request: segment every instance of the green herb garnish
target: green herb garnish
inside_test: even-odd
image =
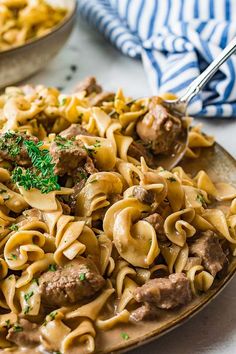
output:
[[[93,184],[94,183],[99,182],[97,181],[99,180],[95,179],[89,182],[89,183]]]
[[[15,324],[13,327],[13,331],[16,332],[22,332],[23,330],[22,326],[18,325],[20,324]]]
[[[48,193],[55,190],[60,190],[61,187],[58,183],[58,177],[54,173],[54,165],[52,162],[52,157],[47,149],[39,149],[43,144],[43,142],[36,143],[32,141],[24,141],[24,144],[27,150],[29,156],[32,162],[33,168],[23,169],[21,167],[17,167],[13,170],[12,177],[13,182],[21,186],[26,190],[33,188],[39,189],[43,193]]]
[[[128,334],[125,332],[121,332],[121,335],[122,339],[127,340],[130,338]]]
[[[61,135],[57,135],[54,141],[55,141],[56,145],[62,150],[63,149],[67,149],[71,147],[73,143],[72,141],[60,136]]]
[[[57,270],[57,266],[54,264],[50,264],[48,268],[49,271],[51,271],[55,272]]]
[[[83,179],[87,180],[88,178],[87,174],[83,171],[79,171],[79,173],[78,173],[81,178],[82,179]]]
[[[175,178],[171,176],[172,177],[168,177],[167,180],[169,180],[171,182],[176,182],[177,181],[176,178]]]
[[[15,261],[17,259],[17,255],[16,255],[12,253],[11,254],[12,257]]]
[[[39,278],[34,278],[33,277],[32,282],[37,284],[39,287]]]
[[[79,280],[82,281],[84,281],[86,278],[86,274],[85,273],[81,273],[79,276]]]
[[[24,310],[24,313],[25,315],[28,314],[31,308],[29,305],[27,305]]]
[[[11,324],[9,319],[5,321],[5,325],[4,328],[5,326],[8,330],[10,328]]]
[[[199,193],[196,198],[196,200],[202,204],[202,205],[205,204],[206,204],[206,202],[202,194],[200,193]]]
[[[83,146],[83,149],[86,150],[87,154],[91,157],[92,157],[94,153],[95,155],[97,151],[95,150],[100,147],[101,147],[101,142],[99,140],[95,140],[95,144],[91,147],[87,148],[86,146]]]
[[[23,139],[23,137],[18,135],[14,132],[10,131],[7,131],[0,139],[0,149],[2,150],[6,150],[6,151],[10,156],[14,158],[15,157],[20,153],[20,149],[19,144],[22,143]]]
[[[50,313],[49,316],[51,320],[54,320],[57,314],[57,313],[58,312],[54,311]]]
[[[25,301],[28,302],[28,301],[34,294],[34,292],[32,291],[30,292],[25,294],[24,297]]]
[[[8,228],[12,231],[18,231],[19,228],[17,224],[13,224]]]

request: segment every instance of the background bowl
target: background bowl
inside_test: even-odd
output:
[[[43,68],[59,51],[65,43],[71,33],[76,17],[76,12],[77,4],[76,0],[51,0],[50,3],[65,7],[68,11],[66,17],[46,35],[37,39],[30,41],[23,45],[4,51],[0,52],[0,88],[13,84],[25,79]]]

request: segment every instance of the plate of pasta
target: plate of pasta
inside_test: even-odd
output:
[[[0,75],[0,87],[6,87],[6,86],[20,81],[30,76],[42,68],[49,60],[53,58],[65,43],[69,36],[72,30],[76,15],[76,0],[64,1],[66,0],[0,0],[0,63],[2,69]]]
[[[176,118],[154,97],[134,100],[125,96],[121,89],[116,94],[103,91],[94,78],[89,78],[78,85],[73,94],[62,94],[57,89],[37,86],[8,87],[0,97],[0,310],[0,350],[18,353],[106,353],[126,351],[166,333],[202,309],[219,293],[234,275],[236,266],[236,164],[234,159],[209,136],[201,132],[201,126],[192,126],[189,118],[182,120]],[[167,171],[158,162],[160,155],[171,154],[185,124],[189,125],[189,140],[185,156],[179,165]]]

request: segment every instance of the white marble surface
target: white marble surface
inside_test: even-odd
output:
[[[146,79],[140,62],[125,57],[104,40],[99,34],[89,28],[84,23],[79,23],[76,27],[70,40],[65,49],[48,65],[46,69],[27,81],[34,83],[42,83],[47,85],[63,87],[65,91],[70,91],[79,80],[88,75],[95,75],[107,90],[115,90],[119,87],[125,88],[125,94],[137,97],[150,94]],[[197,316],[182,326],[158,340],[144,347],[135,350],[131,353],[146,354],[156,353],[175,354],[236,354],[236,277],[227,287],[222,294]],[[215,135],[216,139],[236,158],[236,119],[226,120],[209,120],[203,119],[199,121],[204,122],[204,129],[207,133]],[[69,66],[77,64],[78,69],[73,75],[73,79],[69,80],[72,73]]]

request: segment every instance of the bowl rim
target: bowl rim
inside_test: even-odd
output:
[[[59,31],[65,26],[72,21],[76,14],[78,5],[76,0],[72,0],[73,2],[73,6],[72,10],[69,10],[69,11],[61,22],[58,23],[51,31],[44,35],[35,39],[32,39],[23,44],[6,50],[0,51],[0,58],[9,54],[15,53],[15,52],[23,50],[26,48],[30,47],[32,45],[37,44],[45,39],[50,37]]]

